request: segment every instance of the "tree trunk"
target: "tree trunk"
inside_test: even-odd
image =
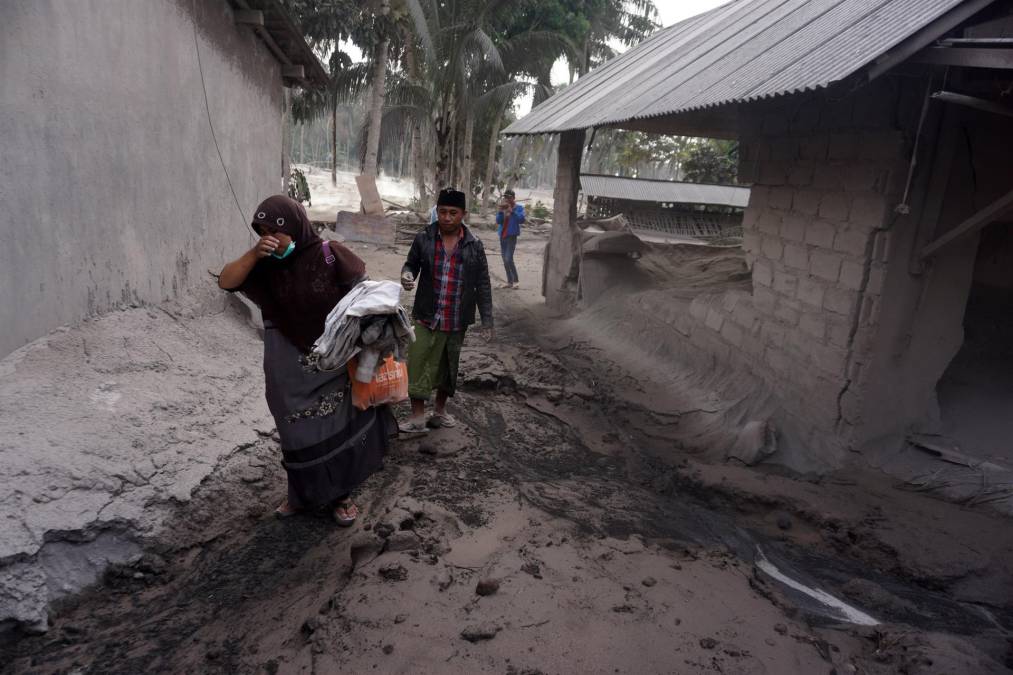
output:
[[[423,143],[421,131],[421,123],[417,119],[412,122],[413,127],[412,158],[417,197],[421,208],[425,208],[428,202],[426,182],[426,168],[422,146]]]
[[[410,124],[405,124],[403,132],[398,164],[398,175],[403,179],[406,175],[406,166],[407,160],[410,156],[412,133]]]
[[[517,182],[519,173],[524,157],[529,136],[522,136],[518,144],[506,183],[505,190],[512,190]]]
[[[489,199],[491,195],[494,178],[496,163],[496,151],[498,146],[499,138],[498,137],[505,108],[500,108],[497,112],[493,122],[489,146],[488,157],[480,207],[480,213],[483,212],[490,206]]]
[[[436,137],[436,168],[434,178],[434,189],[438,191],[452,184],[453,160],[453,144],[457,126],[453,109],[448,107],[440,118],[436,120],[434,126]]]
[[[367,135],[365,158],[361,171],[362,174],[376,176],[378,172],[378,156],[383,108],[385,96],[385,84],[389,46],[389,41],[385,40],[378,45],[374,58],[374,68],[370,99],[369,116],[369,123]]]
[[[345,146],[345,151],[344,155],[346,164],[350,167],[352,166],[352,159],[356,154],[353,150],[353,143],[355,139],[354,116],[354,108],[351,106],[347,106],[346,114],[347,130],[347,138]]]
[[[449,174],[449,180],[448,185],[457,187],[458,169],[458,125],[455,123],[452,128],[450,139],[450,151]]]
[[[338,99],[335,91],[332,109],[331,132],[331,151],[332,156],[331,171],[332,186],[337,186],[337,181],[336,177],[337,171],[337,117]]]
[[[305,122],[300,123],[299,160],[301,164],[306,164],[305,151],[305,129],[306,125]]]
[[[474,127],[474,115],[469,109],[466,113],[462,145],[460,152],[461,160],[460,181],[461,185],[460,190],[466,194],[468,204],[472,204],[473,200],[471,176],[472,172],[472,154]]]

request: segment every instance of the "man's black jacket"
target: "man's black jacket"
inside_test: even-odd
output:
[[[461,309],[462,328],[466,328],[475,322],[476,305],[481,316],[483,327],[493,327],[491,286],[486,255],[481,241],[472,235],[469,229],[463,226],[464,233],[459,245],[463,266]],[[410,271],[418,282],[413,309],[413,318],[426,322],[432,322],[435,312],[435,298],[433,286],[433,268],[435,256],[435,242],[439,225],[434,223],[421,230],[415,237],[401,272]]]

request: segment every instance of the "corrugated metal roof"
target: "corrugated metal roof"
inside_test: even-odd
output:
[[[961,4],[965,0],[737,0],[657,32],[642,43],[586,75],[507,128],[505,134],[548,133],[606,125],[826,87],[856,73],[913,34]]]
[[[716,205],[744,208],[748,205],[750,189],[746,187],[629,178],[586,174],[581,174],[581,188],[585,195],[640,201]]]

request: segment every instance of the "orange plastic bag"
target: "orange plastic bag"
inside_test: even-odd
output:
[[[405,363],[397,361],[393,356],[388,356],[376,371],[372,380],[368,383],[358,382],[354,376],[357,363],[356,359],[349,360],[348,371],[352,384],[352,402],[355,407],[361,410],[365,410],[371,407],[405,401],[408,397],[408,375]]]

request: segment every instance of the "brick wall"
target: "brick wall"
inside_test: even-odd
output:
[[[791,437],[784,439],[797,449],[831,464],[840,463],[860,414],[863,372],[881,309],[880,303],[891,242],[889,227],[906,178],[907,164],[905,135],[893,127],[911,105],[887,84],[866,88],[848,99],[833,101],[818,95],[801,102],[757,104],[742,117],[740,181],[754,183],[744,222],[744,251],[752,273],[753,291],[696,297],[689,311],[697,324],[687,331],[693,344],[715,355],[717,361],[752,374],[773,393],[779,404],[774,417]]]

